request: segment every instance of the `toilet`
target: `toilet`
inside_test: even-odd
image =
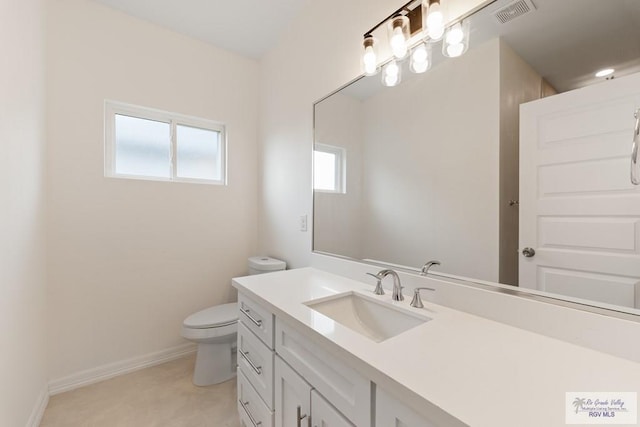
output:
[[[191,315],[184,320],[181,333],[183,337],[198,343],[197,355],[193,378],[193,383],[198,386],[206,386],[221,383],[236,376],[236,365],[235,354],[237,331],[238,312],[237,303],[229,303],[214,306],[197,312]],[[265,256],[256,256],[248,258],[249,274],[252,275],[286,270],[286,262]]]

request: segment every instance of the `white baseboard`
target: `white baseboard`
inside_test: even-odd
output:
[[[37,427],[39,426],[48,403],[49,399],[49,390],[47,385],[45,384],[40,393],[37,400],[32,412],[26,425],[26,427]]]
[[[76,373],[71,375],[50,381],[48,391],[51,396],[112,378],[118,376],[163,363],[194,353],[197,349],[197,345],[193,343],[186,343],[181,345],[149,354],[117,362],[112,363]]]

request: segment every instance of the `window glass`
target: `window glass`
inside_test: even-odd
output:
[[[336,154],[322,151],[314,150],[314,189],[328,191],[337,191],[336,172]]]
[[[115,141],[116,149],[115,173],[125,175],[136,175],[153,177],[170,178],[171,174],[171,157],[170,124],[162,122],[116,114],[115,119]]]
[[[221,185],[226,185],[226,146],[225,125],[211,120],[111,101],[105,101],[105,176],[117,178],[191,182]]]
[[[212,130],[204,129],[182,125],[177,125],[177,176],[183,178],[215,180],[218,181],[222,180],[222,168],[221,137],[220,132]]]

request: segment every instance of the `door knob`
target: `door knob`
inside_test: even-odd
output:
[[[529,258],[534,256],[535,255],[535,251],[533,248],[527,247],[522,250],[522,253],[524,256]]]

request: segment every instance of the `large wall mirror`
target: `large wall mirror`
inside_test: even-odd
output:
[[[430,260],[441,261],[430,273],[482,282],[495,282],[521,290],[640,316],[640,188],[630,180],[632,142],[638,125],[633,113],[640,107],[640,2],[636,0],[523,0],[531,10],[503,23],[495,16],[514,1],[492,1],[471,16],[470,48],[461,58],[444,58],[434,47],[432,68],[424,74],[411,74],[403,62],[401,84],[384,88],[379,74],[360,78],[314,104],[314,251],[414,271]],[[596,78],[596,71],[614,67],[614,74]]]

